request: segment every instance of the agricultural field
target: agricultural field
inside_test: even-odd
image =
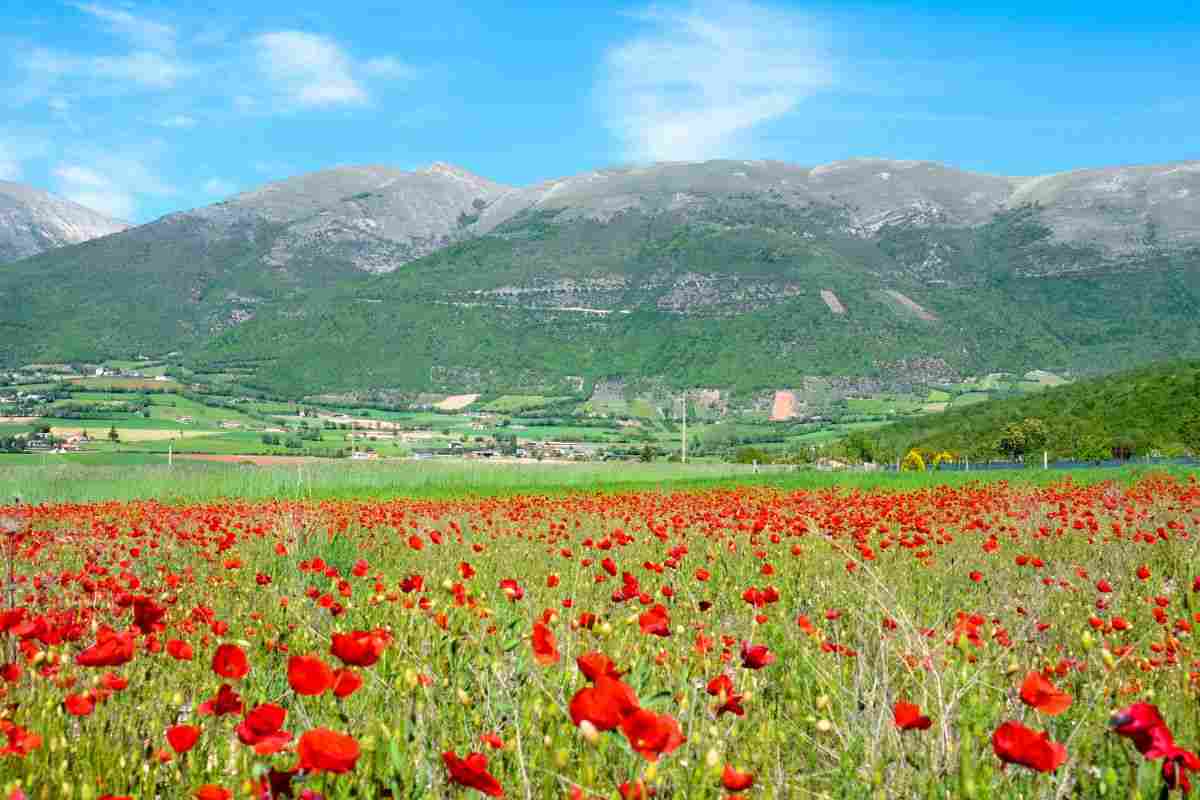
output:
[[[984,484],[961,475],[819,476],[808,473],[750,474],[733,466],[587,465],[480,473],[440,466],[424,477],[376,464],[364,470],[189,465],[4,467],[0,479],[31,502],[0,507],[11,574],[0,622],[5,705],[0,783],[7,796],[35,798],[388,798],[501,796],[535,798],[929,797],[946,798],[1163,797],[1186,790],[1200,771],[1200,656],[1192,638],[1200,619],[1200,488],[1193,473],[1086,472],[1064,481],[1018,472]]]

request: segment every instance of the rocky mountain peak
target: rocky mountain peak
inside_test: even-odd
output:
[[[126,230],[130,225],[68,200],[24,184],[0,181],[0,264],[32,256],[50,249],[78,243]]]

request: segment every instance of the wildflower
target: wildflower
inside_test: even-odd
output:
[[[321,694],[333,685],[333,670],[321,659],[314,656],[291,656],[288,661],[287,673],[289,685],[297,694],[312,696]]]
[[[300,769],[336,773],[344,773],[353,769],[360,755],[359,745],[353,737],[324,728],[316,728],[306,732],[301,736],[297,748]]]
[[[176,725],[166,729],[166,738],[168,743],[176,753],[182,754],[193,748],[200,736],[201,730],[198,726]]]
[[[921,715],[919,706],[911,703],[901,701],[895,704],[893,710],[894,724],[901,730],[925,730],[931,728],[932,722],[928,716]]]
[[[1050,740],[1047,732],[1038,733],[1027,728],[1019,722],[1011,721],[1004,723],[997,728],[992,737],[993,750],[999,759],[1006,763],[1015,763],[1040,772],[1053,772],[1066,761],[1067,755],[1066,748],[1061,744]]]
[[[1036,671],[1030,671],[1024,681],[1020,691],[1020,695],[1023,702],[1041,712],[1050,716],[1055,716],[1064,712],[1072,703],[1072,697],[1068,694],[1057,690],[1052,683]]]
[[[230,644],[221,644],[215,652],[212,663],[212,669],[214,673],[222,677],[239,680],[249,673],[249,665],[244,651],[236,645]]]
[[[504,791],[500,784],[487,770],[488,760],[484,753],[472,752],[464,758],[459,758],[454,751],[446,751],[441,756],[453,783],[476,790],[485,795],[496,797],[504,797]]]

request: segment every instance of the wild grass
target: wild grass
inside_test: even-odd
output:
[[[1129,483],[1151,473],[1148,468],[1135,466],[1119,469],[1083,469],[1067,473],[1034,469],[976,472],[881,473],[796,471],[731,464],[611,463],[550,464],[518,464],[459,461],[310,462],[297,466],[262,466],[178,461],[169,467],[161,457],[138,454],[83,454],[53,461],[30,455],[0,458],[0,497],[19,497],[27,503],[149,499],[171,502],[188,502],[227,498],[355,499],[362,498],[489,496],[603,491],[698,490],[738,486],[761,486],[787,491],[824,489],[904,491],[1002,481],[1020,485],[1039,485],[1066,480],[1084,484],[1106,481]],[[1166,473],[1187,476],[1186,468],[1173,468]]]

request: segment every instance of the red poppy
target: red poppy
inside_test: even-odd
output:
[[[197,789],[194,793],[195,800],[230,800],[233,796],[231,791],[215,784],[205,784]]]
[[[134,619],[134,625],[144,634],[149,634],[164,630],[165,626],[162,622],[166,615],[166,608],[155,603],[151,598],[139,597],[133,601]]]
[[[111,671],[101,676],[100,682],[104,689],[111,691],[121,691],[128,687],[129,680]]]
[[[510,578],[501,580],[499,585],[502,592],[510,601],[516,601],[524,598],[524,589],[518,584],[516,580]]]
[[[1015,763],[1040,772],[1053,772],[1067,759],[1067,750],[1062,744],[1051,741],[1045,732],[1037,733],[1014,721],[1008,721],[998,727],[992,737],[993,751],[1004,763]]]
[[[669,618],[667,610],[662,604],[657,605],[640,615],[638,620],[641,630],[644,634],[666,637],[671,635]]]
[[[353,769],[360,754],[359,745],[353,737],[324,728],[316,728],[303,734],[296,749],[300,759],[299,766],[301,770],[324,771],[334,773],[344,773]]]
[[[638,709],[638,701],[633,689],[621,681],[602,675],[597,677],[594,686],[586,687],[578,691],[569,704],[569,711],[576,727],[585,719],[600,731],[606,731],[614,729],[620,725],[623,718]]]
[[[287,672],[289,685],[297,694],[309,696],[320,695],[333,685],[333,670],[321,659],[314,656],[290,656],[288,663]]]
[[[228,684],[223,684],[219,689],[217,695],[211,699],[200,704],[197,710],[200,715],[212,715],[221,716],[227,714],[242,714],[245,705],[235,690]]]
[[[365,667],[371,666],[377,662],[387,645],[388,637],[379,631],[353,631],[347,634],[336,633],[332,635],[331,654],[338,658],[346,665]]]
[[[91,714],[94,709],[95,703],[93,697],[89,694],[71,694],[64,698],[63,704],[68,713],[75,716],[86,716]]]
[[[589,681],[594,681],[603,676],[615,679],[620,679],[622,674],[604,653],[593,651],[577,656],[576,663],[580,670]]]
[[[465,787],[474,789],[483,794],[494,797],[504,797],[504,792],[498,781],[487,771],[488,759],[483,753],[475,752],[469,753],[466,758],[459,758],[454,751],[447,751],[442,754],[443,761],[449,773],[451,782]]]
[[[643,709],[638,709],[626,715],[621,722],[621,728],[632,748],[652,763],[661,755],[671,753],[686,741],[676,720],[667,714],[659,714]]]
[[[500,736],[494,733],[489,732],[481,735],[480,740],[494,749],[502,749],[504,746],[504,741]]]
[[[706,689],[708,694],[717,697],[721,704],[715,709],[718,716],[724,713],[733,713],[737,716],[743,716],[745,712],[741,704],[744,695],[735,693],[732,681],[727,675],[722,674],[708,682]]]
[[[333,672],[333,683],[332,687],[335,697],[341,699],[350,696],[362,686],[363,682],[363,678],[354,670],[347,668],[343,668]]]
[[[742,663],[745,668],[756,670],[772,664],[776,660],[776,656],[764,645],[749,645],[748,642],[742,641],[741,652]]]
[[[280,730],[288,712],[281,707],[270,702],[254,707],[236,729],[239,740],[244,744],[252,746],[259,755],[267,755],[282,750],[292,738],[292,733]]]
[[[197,742],[201,734],[201,730],[198,726],[177,725],[167,728],[166,733],[167,741],[175,752],[181,754],[190,750]]]
[[[1176,748],[1173,736],[1155,705],[1143,702],[1134,704],[1114,714],[1111,723],[1116,733],[1131,740],[1139,753],[1149,759],[1157,759]]]
[[[533,627],[531,642],[535,660],[540,666],[549,666],[556,663],[560,660],[560,654],[557,648],[555,638],[551,630],[541,622],[536,622]]]
[[[739,772],[730,765],[726,764],[723,770],[721,782],[724,789],[735,792],[739,791],[743,791],[752,787],[755,781],[754,774],[747,772]]]
[[[193,648],[187,643],[178,639],[172,639],[167,642],[166,649],[167,653],[177,660],[192,660],[194,653]]]
[[[6,719],[0,719],[0,730],[7,738],[8,742],[6,746],[0,749],[0,755],[15,755],[22,758],[40,747],[42,743],[42,737]]]
[[[238,645],[228,644],[222,644],[215,651],[212,663],[212,670],[217,675],[234,680],[239,680],[249,673],[249,666],[245,652]]]
[[[1191,781],[1187,773],[1191,771],[1200,772],[1200,758],[1195,753],[1184,750],[1176,745],[1171,732],[1155,706],[1147,703],[1137,703],[1115,714],[1111,721],[1117,733],[1131,739],[1140,753],[1150,760],[1163,759],[1161,774],[1166,786],[1164,795],[1178,787],[1185,796],[1190,793]]]
[[[1070,707],[1073,701],[1069,694],[1057,690],[1052,683],[1036,671],[1030,671],[1025,679],[1020,690],[1020,696],[1023,702],[1041,712],[1050,716],[1055,716],[1062,713]]]
[[[88,667],[106,667],[119,666],[133,660],[135,646],[133,635],[129,633],[119,634],[109,629],[102,629],[98,635],[96,644],[78,654],[76,658],[76,664]]]
[[[921,715],[919,706],[902,701],[895,704],[893,710],[894,724],[901,730],[925,730],[931,728],[932,722],[928,716]]]

